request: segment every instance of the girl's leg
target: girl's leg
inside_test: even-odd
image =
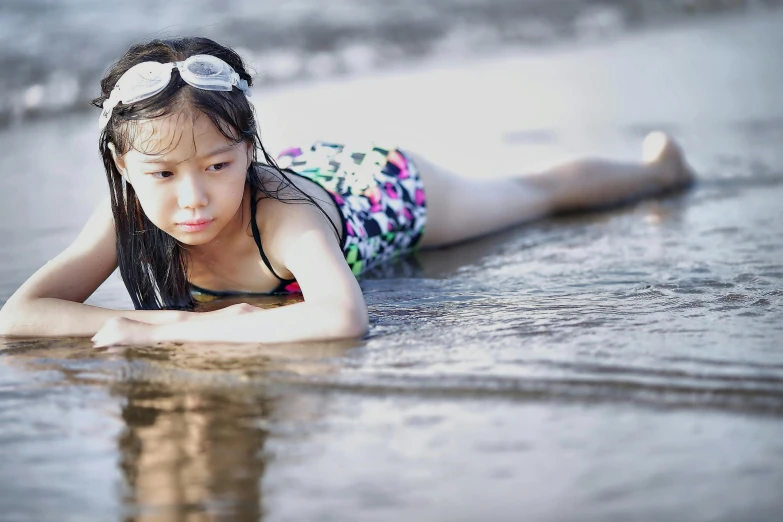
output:
[[[657,132],[649,135],[644,141],[642,161],[637,163],[623,163],[604,160],[585,159],[557,166],[544,172],[516,177],[496,179],[482,179],[461,177],[433,164],[419,155],[411,154],[421,175],[427,197],[427,221],[421,247],[436,247],[458,242],[495,232],[515,225],[557,213],[593,209],[623,203],[630,200],[684,187],[692,182],[693,176],[678,145],[666,135]]]

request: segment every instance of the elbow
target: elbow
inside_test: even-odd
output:
[[[340,311],[334,323],[334,337],[340,339],[356,339],[364,337],[368,333],[369,327],[369,320],[367,311],[365,307],[349,307]]]
[[[20,299],[16,296],[12,296],[3,306],[0,310],[0,337],[4,337],[25,336],[30,334],[25,327],[25,313],[27,300]]]
[[[0,311],[0,337],[6,337],[15,335],[14,322],[11,312],[10,313],[8,302]]]
[[[359,339],[364,337],[368,334],[369,330],[369,319],[366,312],[360,317],[354,319],[349,328],[348,332],[351,338]]]

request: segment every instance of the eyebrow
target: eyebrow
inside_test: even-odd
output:
[[[236,144],[230,144],[216,149],[208,153],[198,156],[201,158],[205,158],[210,157],[227,152],[235,148]],[[166,161],[164,156],[159,156],[148,159],[141,159],[140,162],[150,164],[167,164],[171,161]]]

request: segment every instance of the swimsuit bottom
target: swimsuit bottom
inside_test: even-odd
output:
[[[342,224],[342,251],[351,270],[357,277],[367,270],[416,249],[421,239],[426,222],[426,199],[422,182],[415,164],[408,155],[399,149],[374,146],[354,147],[317,141],[309,149],[289,148],[280,153],[277,161],[279,168],[313,181],[325,189],[332,198],[340,213]],[[255,239],[264,261],[281,283],[272,294],[299,292],[297,281],[280,278],[271,267],[261,247],[260,236]],[[237,295],[233,293],[211,291],[193,286],[194,293],[206,296]]]

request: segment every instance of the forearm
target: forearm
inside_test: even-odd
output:
[[[217,316],[196,321],[182,321],[154,327],[153,340],[157,342],[219,342],[242,343],[271,343],[356,338],[363,336],[368,328],[367,310],[363,303],[340,306],[334,303],[327,304],[311,303],[307,301],[272,309],[261,310],[236,316]]]
[[[39,298],[26,300],[9,300],[0,312],[0,335],[20,337],[89,337],[95,334],[109,319],[122,317],[145,323],[159,325],[183,319],[186,313],[178,311],[126,310],[117,310],[104,308],[53,298]]]

